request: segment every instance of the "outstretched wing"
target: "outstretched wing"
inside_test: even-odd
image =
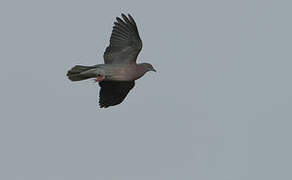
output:
[[[134,87],[135,83],[134,81],[100,81],[99,84],[101,88],[99,94],[99,106],[102,108],[106,108],[110,106],[118,105],[119,104],[125,99],[127,95],[133,87]]]
[[[128,14],[128,17],[123,14],[122,15],[123,20],[117,16],[116,21],[115,23],[114,21],[114,25],[110,39],[110,44],[106,49],[104,55],[104,63],[107,64],[114,64],[112,63],[121,64],[128,64],[135,63],[138,55],[142,48],[142,42],[139,35],[136,23],[130,14]]]

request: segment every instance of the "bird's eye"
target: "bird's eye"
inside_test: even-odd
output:
[[[98,77],[103,76],[101,74],[97,74],[97,76],[100,76]]]

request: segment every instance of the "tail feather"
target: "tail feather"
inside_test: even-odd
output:
[[[96,68],[95,66],[85,66],[77,65],[75,66],[67,72],[67,77],[72,81],[79,81],[95,77],[97,75],[89,71],[88,74],[86,71]]]

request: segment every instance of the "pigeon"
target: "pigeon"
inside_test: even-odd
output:
[[[137,26],[133,18],[129,13],[127,17],[123,12],[120,17],[116,17],[110,39],[110,44],[106,49],[103,56],[104,60],[104,64],[99,64],[91,66],[76,65],[67,72],[68,79],[72,81],[79,81],[94,78],[94,81],[98,83],[100,87],[99,96],[99,104],[100,108],[105,108],[117,105],[122,103],[128,94],[135,85],[135,80],[139,79],[147,72],[152,71],[157,72],[150,63],[136,63],[138,55],[142,48],[142,41],[139,35]]]

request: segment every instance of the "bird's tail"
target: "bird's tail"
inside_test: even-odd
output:
[[[67,77],[72,81],[79,81],[91,78],[96,77],[96,73],[93,72],[95,71],[89,71],[96,68],[96,66],[85,66],[77,65],[75,66],[67,72]]]

